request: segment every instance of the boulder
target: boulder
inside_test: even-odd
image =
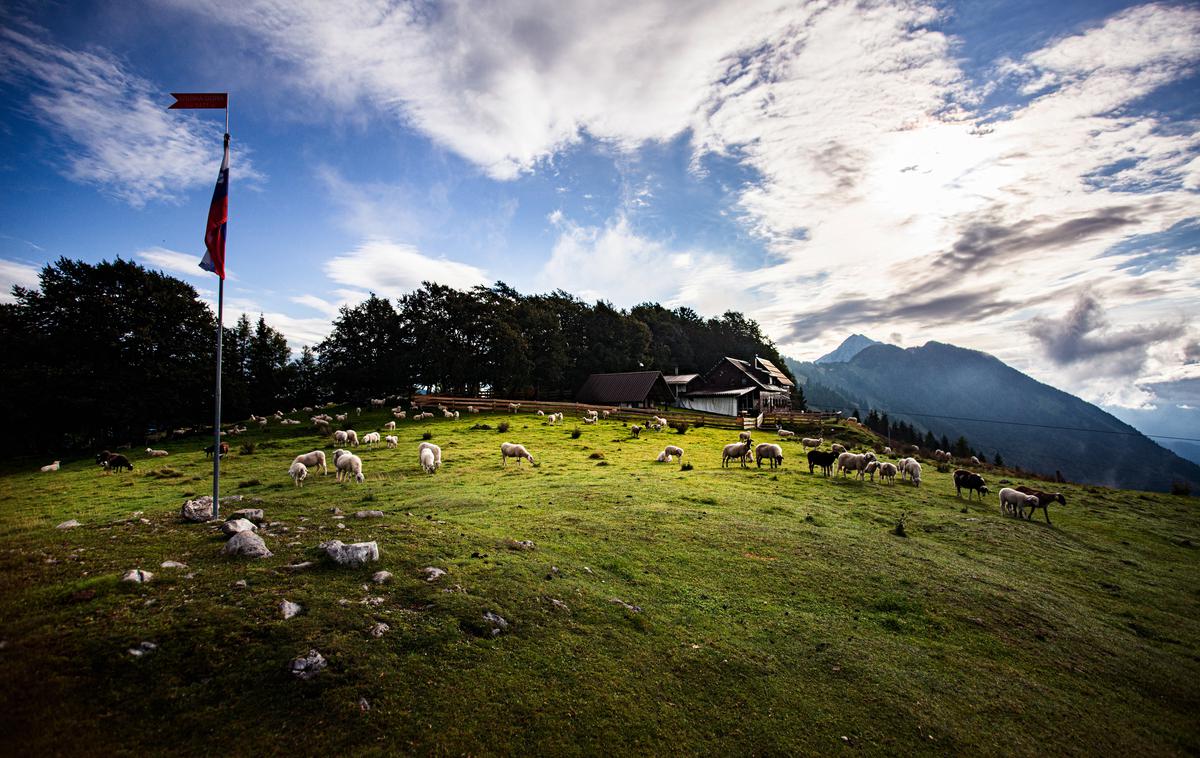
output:
[[[78,520],[72,519],[59,524],[54,528],[62,530],[73,528],[81,526],[81,524]]]
[[[239,518],[224,522],[220,528],[223,534],[230,536],[243,532],[256,531],[258,527],[249,520]]]
[[[351,567],[359,567],[378,560],[380,555],[377,542],[373,541],[360,543],[345,544],[339,540],[333,540],[323,543],[319,546],[329,558],[339,565]]]
[[[289,665],[289,669],[294,675],[303,680],[307,680],[314,677],[327,667],[327,660],[315,649],[311,649],[306,655],[293,659]]]
[[[185,521],[201,523],[213,519],[213,513],[212,500],[211,496],[203,496],[194,500],[186,500],[181,509],[181,516]]]
[[[124,574],[121,581],[136,583],[145,583],[151,581],[154,575],[150,572],[138,569],[131,569]]]
[[[161,562],[160,567],[162,568],[183,569],[187,568],[186,564],[177,561],[171,560]]]
[[[265,518],[263,509],[254,508],[246,508],[235,511],[231,514],[230,519],[234,519],[241,518],[252,522],[259,525]]]
[[[492,628],[491,632],[492,636],[496,636],[507,630],[509,626],[507,620],[495,613],[490,611],[483,614],[484,620],[490,624]]]
[[[382,584],[388,582],[393,578],[393,574],[390,571],[382,570],[375,573],[372,578],[372,581],[377,584]]]
[[[259,535],[252,531],[243,531],[233,535],[225,545],[222,552],[227,555],[240,556],[253,559],[267,558],[273,555]]]
[[[430,566],[422,569],[421,572],[427,582],[431,582],[435,581],[447,573],[445,570]]]
[[[354,514],[356,518],[362,519],[371,518],[380,518],[384,517],[384,512],[377,510],[366,510],[362,511],[359,511]]]
[[[287,600],[283,600],[280,605],[280,608],[282,616],[285,620],[294,617],[302,611],[302,607],[298,604]]]
[[[380,622],[375,624],[370,630],[370,634],[375,638],[379,638],[389,631],[390,631],[390,627],[385,623]]]

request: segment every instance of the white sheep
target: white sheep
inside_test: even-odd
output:
[[[342,422],[346,420],[348,414],[343,413],[341,414],[336,414],[334,418],[337,422]]]
[[[770,464],[770,468],[775,468],[782,465],[783,457],[783,451],[781,445],[770,443],[761,443],[756,446],[755,450],[756,466],[760,468],[762,459],[768,459]]]
[[[602,412],[602,417],[607,419],[610,415],[610,411],[606,410],[605,410],[603,411]]]
[[[383,428],[386,430],[395,430],[396,426],[395,420],[384,423]]]
[[[884,455],[893,455],[893,451],[891,447],[884,447],[882,451]]]
[[[358,436],[355,430],[346,430],[346,441],[352,446],[357,446],[359,442]]]
[[[455,414],[447,409],[443,409],[443,416],[447,419],[451,419],[455,418]]]
[[[508,406],[511,412],[515,414],[520,407],[522,403],[509,403]]]
[[[460,419],[460,412],[456,410],[454,411],[453,412],[453,418],[456,420]]]
[[[880,463],[876,460],[869,460],[863,470],[863,474],[869,475],[872,482],[875,480],[875,473],[880,467]]]
[[[667,454],[673,456],[677,457],[682,458],[684,454],[684,450],[677,446],[671,445],[667,445],[664,450]]]
[[[982,465],[980,459],[976,456],[971,456],[970,461],[972,465],[978,466]]]
[[[778,429],[777,433],[779,437],[784,438],[794,437],[796,432],[784,429]]]
[[[442,452],[439,446],[430,442],[425,441],[420,443],[418,446],[418,451],[429,450],[433,453],[435,461],[435,468],[440,468],[442,461]]]
[[[362,439],[363,444],[375,444],[381,442],[381,437],[380,433],[376,432],[371,432],[364,435]]]
[[[634,438],[638,438],[642,430],[641,426],[635,424],[630,427],[631,434]]]
[[[802,447],[815,449],[820,447],[823,442],[823,438],[801,438]]]
[[[919,487],[921,482],[921,464],[913,458],[909,457],[901,461],[897,464],[899,469],[906,479],[911,479],[914,485]]]
[[[897,471],[896,465],[889,462],[884,462],[879,464],[879,473],[881,482],[886,480],[894,484]]]
[[[347,432],[340,430],[334,432],[333,439],[336,444],[346,444],[348,437]]]
[[[327,474],[326,458],[325,453],[321,450],[315,450],[308,453],[296,456],[293,462],[302,464],[308,467],[320,467],[322,475]]]
[[[377,399],[371,398],[370,402],[373,407],[383,407],[386,403],[386,398],[381,399]]]
[[[1037,496],[1026,494],[1012,488],[1006,487],[998,492],[1002,514],[1014,515],[1020,518],[1024,517],[1024,507],[1029,507],[1031,513],[1039,506],[1040,502]]]
[[[432,450],[426,449],[419,449],[419,462],[422,469],[429,474],[433,474],[437,468],[434,454]]]
[[[40,470],[42,472],[54,472],[59,470],[60,468],[61,461],[57,460],[49,464],[41,467]]]
[[[834,442],[831,446],[831,451],[839,454],[847,452],[847,449],[842,445]]]
[[[390,449],[398,447],[398,437],[392,435],[385,436],[386,447]]]
[[[557,421],[557,413],[552,413],[548,416],[546,416],[546,423],[549,425],[555,425]]]
[[[362,461],[358,456],[347,452],[341,455],[335,457],[335,467],[337,470],[337,481],[348,481],[352,475],[358,483],[364,482],[365,478],[362,471]]]
[[[722,466],[725,467],[729,461],[736,459],[740,461],[742,467],[746,467],[751,448],[751,441],[747,439],[737,443],[728,444],[724,446],[722,456]]]
[[[297,461],[293,461],[289,468],[288,472],[294,482],[294,486],[303,486],[303,482],[306,478],[308,474],[308,470],[304,463]]]
[[[532,456],[523,445],[506,442],[501,444],[502,464],[506,466],[507,458],[517,458],[517,465],[521,467],[521,459],[528,459],[533,466],[534,460]]]
[[[744,442],[748,442],[752,441],[752,433],[748,431],[743,431],[739,433],[739,439]]]
[[[404,411],[393,411],[393,415],[395,419],[402,420],[406,419],[407,413]]]
[[[597,418],[592,416],[583,416],[582,420],[585,425],[593,425],[597,423]]]
[[[147,448],[146,451],[147,455],[151,457],[164,457],[170,454],[166,450]]]
[[[665,451],[660,452],[656,458],[656,462],[665,463],[669,463],[673,461],[673,457]]]

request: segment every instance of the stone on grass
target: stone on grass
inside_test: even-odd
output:
[[[239,580],[235,581],[233,586],[240,589],[244,589],[248,587],[248,582],[244,578]]]
[[[285,620],[295,616],[301,612],[302,608],[299,604],[287,600],[283,600],[281,603],[280,608],[282,616]]]
[[[359,511],[354,514],[356,518],[362,519],[371,518],[380,518],[384,517],[384,512],[377,510],[366,510],[362,511]]]
[[[610,602],[621,606],[627,610],[634,613],[639,613],[643,610],[638,606],[630,604],[618,598],[610,598]]]
[[[256,524],[261,523],[265,518],[263,509],[253,508],[235,510],[231,515],[231,519],[235,519],[239,518],[248,520]]]
[[[504,618],[493,612],[484,612],[483,617],[492,627],[491,632],[492,636],[497,636],[508,629],[509,623]]]
[[[303,680],[307,680],[313,678],[327,666],[327,661],[316,649],[311,649],[306,655],[293,659],[289,665],[289,669],[294,675]]]
[[[422,569],[421,572],[424,576],[427,582],[431,582],[435,581],[447,573],[445,570],[435,567],[429,566]]]
[[[137,658],[153,652],[157,649],[157,645],[155,643],[148,641],[143,641],[138,645],[128,650],[128,654]]]
[[[187,500],[181,507],[181,517],[186,521],[201,523],[213,519],[212,497],[208,495],[192,500]]]
[[[385,583],[391,580],[393,575],[390,571],[382,570],[375,573],[372,578],[372,581],[377,584]]]
[[[154,575],[150,572],[138,569],[131,569],[124,574],[121,581],[136,583],[145,583],[151,581]]]
[[[258,526],[248,520],[240,518],[224,522],[220,527],[223,534],[230,536],[241,532],[256,531]]]
[[[569,613],[569,608],[566,603],[560,600],[556,599],[551,599],[551,603],[554,608]]]
[[[271,557],[273,553],[268,549],[261,537],[252,531],[245,531],[234,534],[225,545],[222,551],[224,554],[256,559]]]
[[[365,565],[370,562],[378,561],[380,554],[377,542],[373,541],[358,543],[346,544],[338,540],[332,540],[320,544],[319,546],[329,558],[339,565],[351,567],[357,567]]]
[[[375,638],[379,638],[389,631],[390,631],[390,627],[385,623],[380,622],[375,624],[370,630],[370,634]]]
[[[77,527],[82,525],[79,521],[74,519],[69,520],[59,524],[54,528],[58,529],[63,530]]]
[[[176,561],[172,560],[161,562],[160,566],[161,568],[182,569],[187,568],[187,565],[181,562]]]
[[[307,561],[296,564],[292,564],[281,567],[281,570],[288,571],[301,571],[312,567],[316,565],[316,563],[312,561]],[[290,543],[294,546],[301,543]]]

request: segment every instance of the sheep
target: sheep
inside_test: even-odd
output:
[[[813,474],[815,466],[820,466],[827,477],[831,474],[831,470],[837,459],[837,454],[832,452],[827,452],[816,450],[810,450],[807,455],[809,466],[810,474]]]
[[[904,475],[904,477],[912,480],[914,486],[919,487],[921,482],[921,464],[911,457],[903,460],[897,463],[898,468]]]
[[[761,468],[761,462],[764,458],[769,460],[770,468],[775,468],[782,465],[783,457],[783,451],[781,446],[773,443],[764,443],[756,445],[755,452],[756,466]]]
[[[677,457],[682,458],[684,454],[684,450],[678,446],[672,445],[667,445],[664,450],[667,454],[673,456]]]
[[[806,438],[801,438],[802,447],[815,449],[820,447],[823,443],[823,438]]]
[[[97,464],[103,467],[106,471],[119,470],[125,468],[132,472],[134,465],[123,455],[119,454],[115,454],[105,450],[96,456]]]
[[[557,413],[552,413],[546,417],[546,423],[549,425],[555,425],[557,421]]]
[[[535,415],[544,417],[545,415],[544,411],[540,409],[537,409]]]
[[[1039,498],[1035,495],[1028,494],[1006,486],[1000,490],[998,494],[1002,514],[1014,515],[1019,518],[1023,518],[1023,509],[1029,506],[1031,514],[1039,505]]]
[[[949,453],[939,449],[937,449],[932,453],[932,457],[937,461],[942,463],[949,462],[953,456]]]
[[[722,467],[727,466],[728,462],[736,459],[740,461],[741,467],[747,467],[747,460],[750,455],[751,445],[751,441],[747,439],[739,442],[725,445],[723,449],[722,458]]]
[[[847,449],[842,445],[834,442],[831,446],[831,451],[839,454],[847,452]]]
[[[346,420],[348,414],[343,413],[341,414],[336,414],[334,418],[337,422],[342,422]]]
[[[283,425],[298,425],[301,423],[299,420],[291,419],[285,419],[280,422]]]
[[[61,461],[57,460],[49,464],[41,467],[40,470],[42,472],[54,472],[60,470]]]
[[[749,431],[743,431],[739,433],[739,440],[743,442],[752,442],[752,433]]]
[[[294,482],[294,485],[302,487],[304,479],[308,476],[308,470],[304,463],[297,461],[293,461],[289,468],[288,472]]]
[[[1019,492],[1037,497],[1039,503],[1035,506],[1031,507],[1029,517],[1030,521],[1036,507],[1042,507],[1048,524],[1049,522],[1047,505],[1051,502],[1057,502],[1066,506],[1066,498],[1060,493],[1048,493],[1023,485],[1015,488]]]
[[[593,425],[597,423],[597,418],[592,416],[583,416],[582,420],[585,425]]]
[[[359,484],[366,481],[362,471],[362,460],[356,455],[347,452],[335,457],[335,467],[337,471],[337,481],[348,481],[352,475]]]
[[[262,418],[257,421],[260,427],[264,427],[268,426],[269,420],[265,418]],[[287,423],[288,421],[287,419],[283,419],[280,423]]]
[[[502,464],[505,466],[508,458],[516,458],[518,467],[520,467],[522,458],[528,459],[533,466],[535,462],[532,456],[523,445],[506,442],[501,444]]]
[[[440,468],[442,461],[442,452],[440,447],[433,443],[427,441],[418,444],[418,451],[424,450],[426,449],[431,450],[434,455],[436,467]]]
[[[897,467],[895,464],[888,462],[879,463],[879,469],[880,481],[888,481],[894,485],[897,472]]]
[[[386,430],[395,430],[396,426],[395,420],[384,423],[383,428]]]
[[[363,444],[375,444],[381,441],[381,435],[377,432],[371,432],[364,435],[362,439]]]
[[[858,454],[847,452],[843,452],[838,455],[837,463],[839,473],[844,476],[846,472],[855,470],[857,478],[862,479],[864,469],[870,461],[865,454]]]
[[[882,454],[887,455],[893,455],[893,451],[891,447],[884,447],[882,453]]]
[[[390,449],[398,447],[398,437],[390,435],[385,437],[386,446]]]
[[[660,427],[664,427],[668,426],[669,422],[667,418],[663,417],[654,416],[653,419],[655,424],[656,424]]]
[[[989,492],[983,477],[975,473],[962,469],[956,469],[953,474],[954,483],[956,487],[956,496],[961,497],[961,489],[967,489],[969,499],[972,491],[976,492],[981,498]]]
[[[443,414],[444,418],[449,419],[454,419],[456,414],[447,409],[443,409]]]
[[[673,461],[673,457],[665,451],[660,452],[656,458],[656,462],[665,463],[669,463]]]
[[[393,415],[395,419],[400,420],[405,420],[408,414],[404,411],[393,411]]]
[[[345,430],[346,436],[346,441],[352,446],[357,446],[359,442],[358,436],[355,430]]]
[[[435,457],[432,451],[428,449],[419,449],[419,462],[422,469],[429,474],[433,474],[436,470],[436,466]]]
[[[871,481],[874,482],[875,478],[875,472],[879,469],[880,463],[876,460],[871,460],[866,463],[862,473],[870,476]]]
[[[976,466],[983,465],[978,457],[973,455],[970,459],[970,463]]]
[[[164,457],[169,455],[168,451],[159,449],[153,449],[148,447],[146,450],[146,454],[151,457]]]
[[[515,414],[520,407],[522,403],[509,403],[508,406],[511,412]]]
[[[638,438],[643,428],[635,424],[630,427],[630,431],[633,438]]]
[[[321,450],[315,450],[308,453],[296,456],[292,463],[300,463],[308,467],[314,468],[319,466],[323,476],[327,474],[326,458],[325,453]]]
[[[221,442],[218,449],[219,451],[219,455],[223,457],[229,453],[229,445],[225,442]],[[214,453],[214,446],[209,444],[204,450],[206,457],[211,457]]]
[[[602,417],[606,419],[610,416],[610,411],[606,410],[605,410],[601,412]]]
[[[370,401],[372,407],[383,407],[386,403],[386,398],[381,399],[377,399],[371,398]]]
[[[777,433],[780,438],[787,438],[795,436],[795,432],[784,429],[778,429]]]
[[[334,432],[333,437],[335,444],[346,444],[348,437],[346,431],[339,430]]]
[[[589,409],[586,411],[586,415],[593,417],[594,418],[599,416],[598,411],[595,409]]]

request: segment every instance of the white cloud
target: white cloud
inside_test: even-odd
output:
[[[490,283],[484,270],[468,264],[425,256],[412,246],[381,239],[365,241],[352,251],[333,258],[323,266],[327,276],[335,282],[361,290],[372,291],[386,297],[398,297],[419,287],[424,280],[460,288]]]
[[[27,106],[29,113],[72,147],[64,153],[63,173],[74,181],[93,185],[136,208],[152,201],[177,200],[184,192],[214,183],[220,161],[221,125],[214,119],[205,119],[180,111],[167,112],[162,88],[130,71],[120,60],[100,47],[85,51],[73,50],[36,39],[34,32],[25,33],[7,24],[0,31],[0,80],[26,82],[32,90]],[[231,167],[240,181],[258,182],[262,178],[250,161],[244,148],[231,157]]]
[[[17,300],[11,293],[13,285],[27,288],[38,288],[40,284],[39,275],[41,267],[0,258],[0,303],[12,303]]]
[[[201,255],[180,252],[160,247],[153,247],[135,252],[136,258],[151,266],[171,274],[185,276],[191,278],[208,278],[214,275],[199,268]],[[231,276],[227,271],[227,277]]]

